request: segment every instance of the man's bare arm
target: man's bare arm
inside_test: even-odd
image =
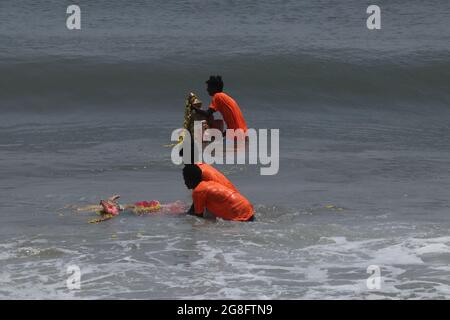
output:
[[[210,108],[206,110],[202,110],[202,109],[196,107],[192,107],[195,111],[195,112],[208,118],[209,117],[216,111]]]
[[[193,216],[204,218],[203,214],[198,214],[195,212],[195,208],[193,203],[192,205],[188,211],[185,213],[189,215],[195,215]]]

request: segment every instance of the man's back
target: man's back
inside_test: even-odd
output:
[[[202,214],[206,209],[216,216],[226,220],[243,221],[247,221],[253,217],[254,212],[251,203],[243,196],[238,192],[230,189],[214,181],[203,181],[193,190],[193,196],[195,212],[197,214]]]
[[[202,173],[202,177],[203,181],[213,181],[217,182],[234,191],[238,191],[236,187],[232,184],[230,180],[219,171],[210,165],[205,163],[196,163],[197,166],[201,169]]]
[[[235,100],[223,92],[219,92],[214,94],[210,107],[210,108],[221,113],[225,122],[227,125],[227,129],[242,129],[245,133],[247,130],[247,126],[239,105],[237,104]]]

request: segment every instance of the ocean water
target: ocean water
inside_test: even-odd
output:
[[[0,299],[191,299],[448,299],[450,295],[450,222],[449,218],[450,162],[450,3],[446,1],[377,1],[382,13],[382,30],[369,31],[366,27],[368,1],[132,1],[79,1],[83,29],[71,32],[65,27],[66,9],[73,1],[0,1],[0,230]],[[194,90],[207,105],[209,101],[204,82],[212,74],[222,74],[226,91],[238,101],[250,128],[280,128],[280,170],[276,176],[260,176],[259,165],[217,165],[255,206],[257,222],[245,223],[206,220],[184,215],[155,215],[141,218],[125,214],[96,226],[86,222],[96,214],[76,212],[73,207],[94,204],[111,194],[120,193],[124,203],[155,199],[165,202],[180,200],[190,205],[191,197],[182,180],[181,167],[171,163],[169,143],[172,130],[181,126],[185,95]],[[81,290],[67,289],[67,266],[78,265],[81,270]],[[367,288],[368,267],[375,265],[381,270],[381,288]]]

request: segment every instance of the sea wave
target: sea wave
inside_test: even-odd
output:
[[[185,94],[192,90],[202,93],[206,96],[204,80],[211,74],[222,74],[225,82],[225,90],[242,99],[290,104],[293,100],[310,103],[344,105],[354,103],[370,106],[374,101],[383,106],[397,101],[436,105],[448,105],[450,101],[448,87],[450,83],[450,58],[447,54],[431,57],[404,57],[365,60],[341,57],[332,58],[322,54],[317,56],[307,55],[250,57],[232,58],[203,61],[182,60],[134,61],[105,60],[82,58],[60,59],[41,58],[31,62],[10,60],[0,63],[0,72],[8,76],[0,78],[2,108],[29,110],[37,109],[62,110],[94,106],[98,108],[134,107],[143,108],[182,104]]]

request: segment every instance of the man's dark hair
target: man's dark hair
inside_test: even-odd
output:
[[[202,172],[200,168],[197,165],[193,164],[186,164],[183,169],[183,176],[186,181],[191,182],[192,186],[197,186],[202,180]]]
[[[217,89],[220,92],[224,91],[223,90],[224,84],[220,75],[216,75],[216,76],[211,75],[209,79],[205,82],[207,83],[209,87]]]

